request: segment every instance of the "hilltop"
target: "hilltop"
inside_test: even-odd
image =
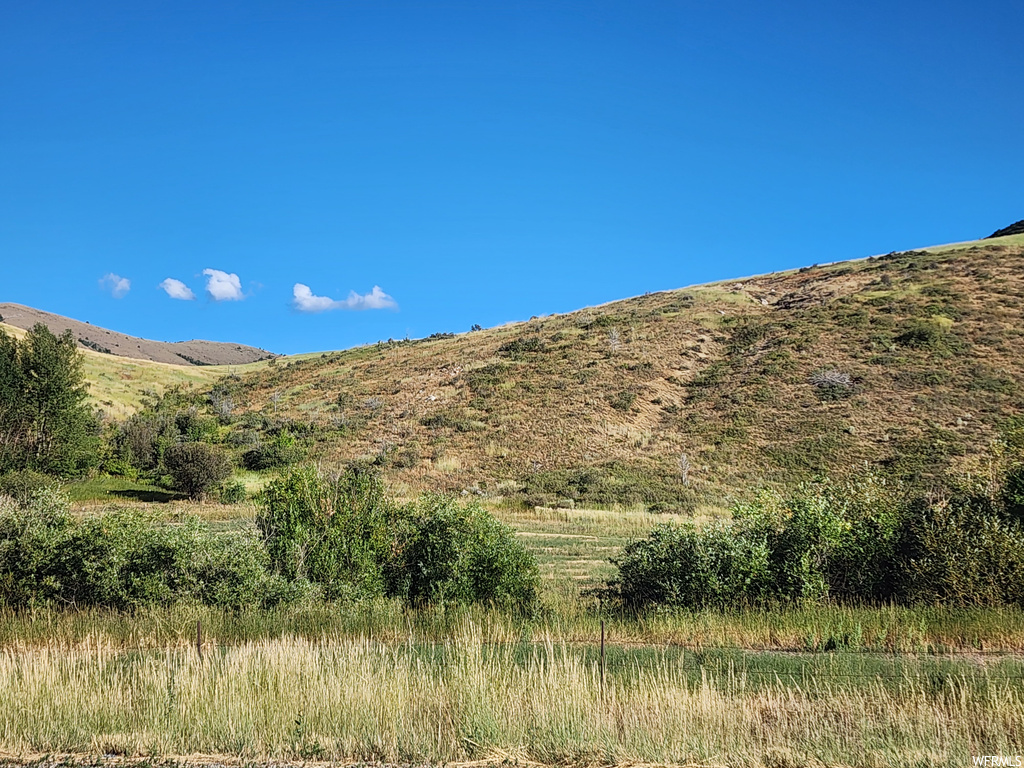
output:
[[[274,354],[261,349],[237,344],[199,340],[164,342],[138,338],[51,313],[12,303],[0,303],[0,322],[27,331],[40,322],[58,336],[69,329],[81,348],[115,356],[175,365],[199,366],[216,365],[240,365],[273,358]]]
[[[690,508],[706,499],[726,500],[764,483],[789,483],[866,466],[924,481],[947,468],[979,469],[1008,416],[1024,412],[1024,237],[1015,236],[881,256],[646,295],[583,310],[465,334],[438,334],[427,340],[390,342],[288,361],[273,361],[220,384],[235,406],[233,431],[238,441],[257,440],[264,429],[304,435],[314,456],[330,463],[359,458],[376,460],[400,490],[444,489],[500,496],[516,494],[534,504],[640,503],[653,508]]]
[[[995,232],[986,239],[989,239],[1024,234],[1024,220],[1021,220],[1009,226]]]

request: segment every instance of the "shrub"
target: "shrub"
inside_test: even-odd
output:
[[[256,521],[266,546],[272,571],[289,581],[308,581],[319,585],[328,599],[384,595],[388,590],[389,565],[400,531],[400,521],[396,509],[386,495],[380,476],[368,470],[352,467],[333,480],[309,468],[292,471],[289,475],[268,485],[258,498],[259,511]]]
[[[412,510],[412,535],[402,557],[402,587],[408,600],[414,603],[431,602],[482,603],[529,611],[537,600],[538,570],[534,559],[516,539],[513,531],[498,521],[477,505],[460,506],[452,497],[426,496]]]
[[[651,605],[693,608],[718,607],[743,602],[753,603],[762,599],[769,588],[769,553],[764,543],[737,536],[728,526],[715,525],[700,529],[691,524],[682,525],[660,525],[646,538],[629,544],[620,556],[611,561],[619,570],[605,594],[627,609],[641,609]]]
[[[905,567],[899,575],[901,598],[907,602],[964,606],[1013,604],[1024,607],[1024,531],[1018,523],[1005,519],[993,509],[988,499],[976,497],[956,497],[938,502],[920,498],[910,509],[900,543],[900,555]]]
[[[33,496],[38,491],[57,485],[58,481],[50,476],[30,469],[10,471],[0,476],[0,495],[9,496],[21,503],[27,503]]]
[[[537,564],[509,530],[478,506],[461,507],[452,497],[428,496],[405,508],[395,506],[387,496],[380,477],[370,469],[352,467],[333,480],[307,468],[293,471],[286,477],[271,483],[258,499],[257,524],[265,541],[272,571],[289,583],[312,583],[329,599],[393,596],[415,603],[434,602],[483,603],[529,611],[536,602]]]
[[[814,386],[821,400],[826,401],[839,400],[850,396],[854,391],[854,384],[849,374],[833,369],[824,369],[813,372],[809,378],[810,383]]]
[[[168,472],[174,481],[175,487],[193,499],[202,498],[210,488],[225,480],[231,474],[231,462],[225,451],[221,448],[204,443],[191,442],[175,444],[167,449],[164,456],[164,462]]]
[[[532,506],[558,506],[566,503],[594,505],[643,505],[652,511],[691,510],[696,506],[697,495],[674,467],[662,466],[648,467],[643,465],[612,462],[600,466],[553,470],[529,473],[520,478],[524,500]]]
[[[196,442],[212,442],[217,439],[218,431],[218,421],[214,418],[200,416],[197,408],[193,406],[185,410],[180,411],[175,415],[174,422],[178,432],[185,440]]]
[[[304,452],[291,436],[283,433],[274,440],[246,451],[242,456],[242,465],[247,469],[253,471],[262,471],[284,467],[294,464],[304,458]]]
[[[621,411],[628,411],[632,406],[636,398],[636,391],[625,389],[614,394],[608,395],[606,398],[612,408]]]
[[[516,359],[530,353],[539,353],[545,351],[545,346],[541,339],[534,337],[526,337],[513,340],[502,344],[498,349],[498,353],[514,359]]]
[[[247,497],[245,485],[240,481],[226,483],[220,488],[219,495],[219,500],[225,504],[235,504],[243,502]]]
[[[922,320],[918,319],[909,323],[901,334],[896,337],[895,341],[902,346],[919,349],[944,350],[947,344],[947,337],[946,326],[942,323],[931,320]]]
[[[78,522],[67,513],[67,497],[52,490],[38,491],[26,505],[0,506],[0,605],[17,608],[48,603],[64,606],[96,606],[120,609],[182,601],[237,608],[274,602],[279,594],[266,572],[266,552],[257,540],[241,534],[213,534],[199,521],[191,518],[182,525],[167,526],[135,511],[116,511]]]
[[[852,603],[882,603],[967,605],[1024,605],[1024,528],[1007,515],[998,498],[964,489],[942,499],[924,496],[905,500],[900,489],[870,477],[857,483],[804,487],[787,499],[773,492],[763,492],[753,501],[735,508],[732,526],[661,526],[645,539],[629,544],[614,562],[619,572],[601,593],[623,607],[632,609],[659,604],[687,608],[758,603],[793,603],[835,600]]]

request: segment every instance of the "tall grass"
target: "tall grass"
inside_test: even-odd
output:
[[[751,676],[741,668],[698,669],[686,655],[666,655],[610,668],[604,685],[596,656],[549,639],[529,647],[487,644],[482,630],[468,622],[441,644],[387,643],[365,637],[329,642],[293,637],[244,643],[199,657],[192,649],[129,653],[101,645],[69,651],[44,648],[0,651],[0,749],[20,754],[71,753],[150,755],[225,754],[254,759],[316,759],[412,762],[510,758],[548,763],[687,763],[744,765],[820,763],[844,765],[968,764],[970,754],[1017,754],[1023,744],[1024,700],[1021,684],[963,662],[937,679],[905,670],[889,677],[808,675],[798,682],[769,674]]]
[[[601,617],[597,611],[567,604],[528,620],[477,606],[411,609],[396,600],[378,600],[349,604],[319,604],[285,606],[264,610],[232,610],[182,604],[124,612],[100,609],[68,610],[41,608],[25,611],[0,610],[0,648],[21,649],[44,647],[70,649],[97,645],[125,650],[144,650],[193,646],[198,621],[204,637],[215,645],[230,645],[289,636],[325,641],[345,640],[364,636],[392,643],[443,641],[467,621],[473,622],[489,643],[532,642],[549,637],[555,642],[589,646],[599,642]],[[608,642],[627,646],[680,647],[695,650],[733,648],[750,650],[816,652],[853,651],[929,655],[957,654],[1019,654],[1024,652],[1024,611],[1013,608],[946,609],[938,608],[814,606],[773,610],[715,610],[659,612],[636,617],[609,615],[604,618]]]

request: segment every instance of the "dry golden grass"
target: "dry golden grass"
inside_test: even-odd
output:
[[[665,653],[609,669],[604,686],[595,654],[549,641],[529,646],[487,644],[479,630],[469,623],[444,644],[388,643],[365,637],[331,643],[291,638],[246,643],[220,650],[208,648],[200,661],[193,649],[131,654],[100,646],[70,652],[41,649],[0,651],[0,750],[17,755],[55,752],[130,755],[226,754],[253,760],[357,760],[408,763],[506,759],[547,764],[888,765],[910,761],[918,765],[967,764],[972,754],[1016,754],[1022,749],[1024,708],[1020,684],[966,665],[935,680],[909,669],[895,675],[793,677],[726,668],[702,670],[684,655]]]

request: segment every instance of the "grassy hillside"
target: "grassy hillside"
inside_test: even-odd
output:
[[[332,461],[375,456],[402,489],[439,488],[491,495],[515,492],[536,504],[642,503],[653,508],[675,508],[730,495],[766,482],[786,482],[872,463],[906,476],[927,477],[947,466],[970,468],[987,451],[1006,418],[1023,410],[1024,237],[1016,236],[889,255],[647,295],[588,309],[450,337],[384,343],[295,360],[271,362],[228,382],[239,413],[316,424],[321,458]]]
[[[253,370],[267,363],[255,363],[233,366],[209,366],[175,365],[146,360],[137,360],[83,349],[84,369],[89,388],[90,401],[110,417],[122,418],[136,411],[147,394],[159,394],[171,386],[192,385],[208,389],[215,381],[234,372]],[[0,323],[0,330],[17,338],[23,338],[27,331],[11,325]]]

